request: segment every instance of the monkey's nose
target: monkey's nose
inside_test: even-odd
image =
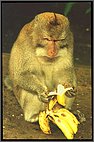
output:
[[[57,53],[57,52],[53,50],[49,50],[48,52],[48,56],[51,57],[55,57]]]
[[[56,56],[57,54],[57,50],[53,48],[54,49],[49,49],[48,52],[48,56],[51,57],[51,58]]]
[[[51,58],[56,56],[57,52],[57,48],[54,41],[53,40],[48,42],[48,46],[47,53],[50,58],[51,56]]]
[[[52,50],[50,52],[50,56],[55,56],[56,55],[56,51]]]

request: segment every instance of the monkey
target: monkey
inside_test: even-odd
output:
[[[71,32],[70,25],[68,18],[61,14],[56,13],[52,12],[45,12],[39,14],[35,16],[35,18],[24,26],[23,27],[20,32],[17,38],[12,47],[10,55],[9,66],[9,74],[10,80],[12,81],[13,91],[22,109],[23,109],[24,115],[25,120],[33,123],[34,122],[38,121],[38,116],[39,112],[45,110],[46,107],[49,100],[48,93],[53,90],[56,89],[57,85],[60,84],[68,86],[68,85],[73,86],[74,90],[72,93],[71,91],[66,94],[66,104],[65,108],[71,110],[76,95],[75,91],[77,87],[77,81],[74,68],[73,57],[74,42],[73,33]]]

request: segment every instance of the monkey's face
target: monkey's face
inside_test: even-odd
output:
[[[69,23],[68,19],[64,16],[59,14],[49,13],[43,13],[45,14],[41,14],[35,18],[35,34],[34,34],[36,38],[34,39],[36,39],[35,43],[36,51],[35,50],[36,55],[40,61],[49,62],[56,61],[60,59],[61,58],[69,56],[69,51],[71,55],[70,48],[70,44],[74,44],[72,42],[72,35],[70,31],[69,24]]]
[[[68,36],[62,39],[58,39],[56,41],[56,39],[54,40],[47,37],[45,39],[45,37],[40,41],[42,42],[37,42],[36,48],[36,52],[35,52],[37,57],[39,60],[39,61],[48,63],[60,61],[61,58],[65,60],[66,60],[66,58],[72,57],[73,49],[73,42],[70,32],[69,35],[66,35]]]

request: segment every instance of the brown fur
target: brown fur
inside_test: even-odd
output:
[[[10,64],[9,62],[10,75],[14,88],[14,93],[24,111],[25,119],[25,120],[33,122],[38,120],[37,119],[39,118],[33,117],[37,114],[42,110],[45,109],[46,103],[42,102],[43,100],[47,100],[47,94],[49,91],[53,91],[57,86],[60,82],[62,84],[66,83],[76,87],[76,80],[73,63],[73,36],[70,30],[69,23],[68,19],[64,16],[60,14],[56,14],[47,12],[37,15],[34,20],[24,26],[19,34],[17,39],[14,44],[11,51]],[[17,89],[19,90],[21,91],[17,91]],[[69,106],[71,108],[70,103]],[[67,106],[68,108],[68,103]]]

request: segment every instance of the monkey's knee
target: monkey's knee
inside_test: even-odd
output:
[[[24,112],[24,116],[25,120],[30,122],[34,122],[38,121],[38,118],[39,112],[44,110],[46,106],[44,103],[39,100],[37,95],[34,95],[24,90],[22,90],[22,93],[20,99],[20,103]]]
[[[37,102],[33,103],[35,104],[32,103],[33,106],[32,107],[30,103],[30,106],[28,102],[27,106],[24,108],[24,116],[25,120],[33,123],[34,122],[38,121],[38,119],[40,111],[42,111],[46,108],[42,105],[44,104],[41,104],[37,105],[39,104],[36,105]]]

